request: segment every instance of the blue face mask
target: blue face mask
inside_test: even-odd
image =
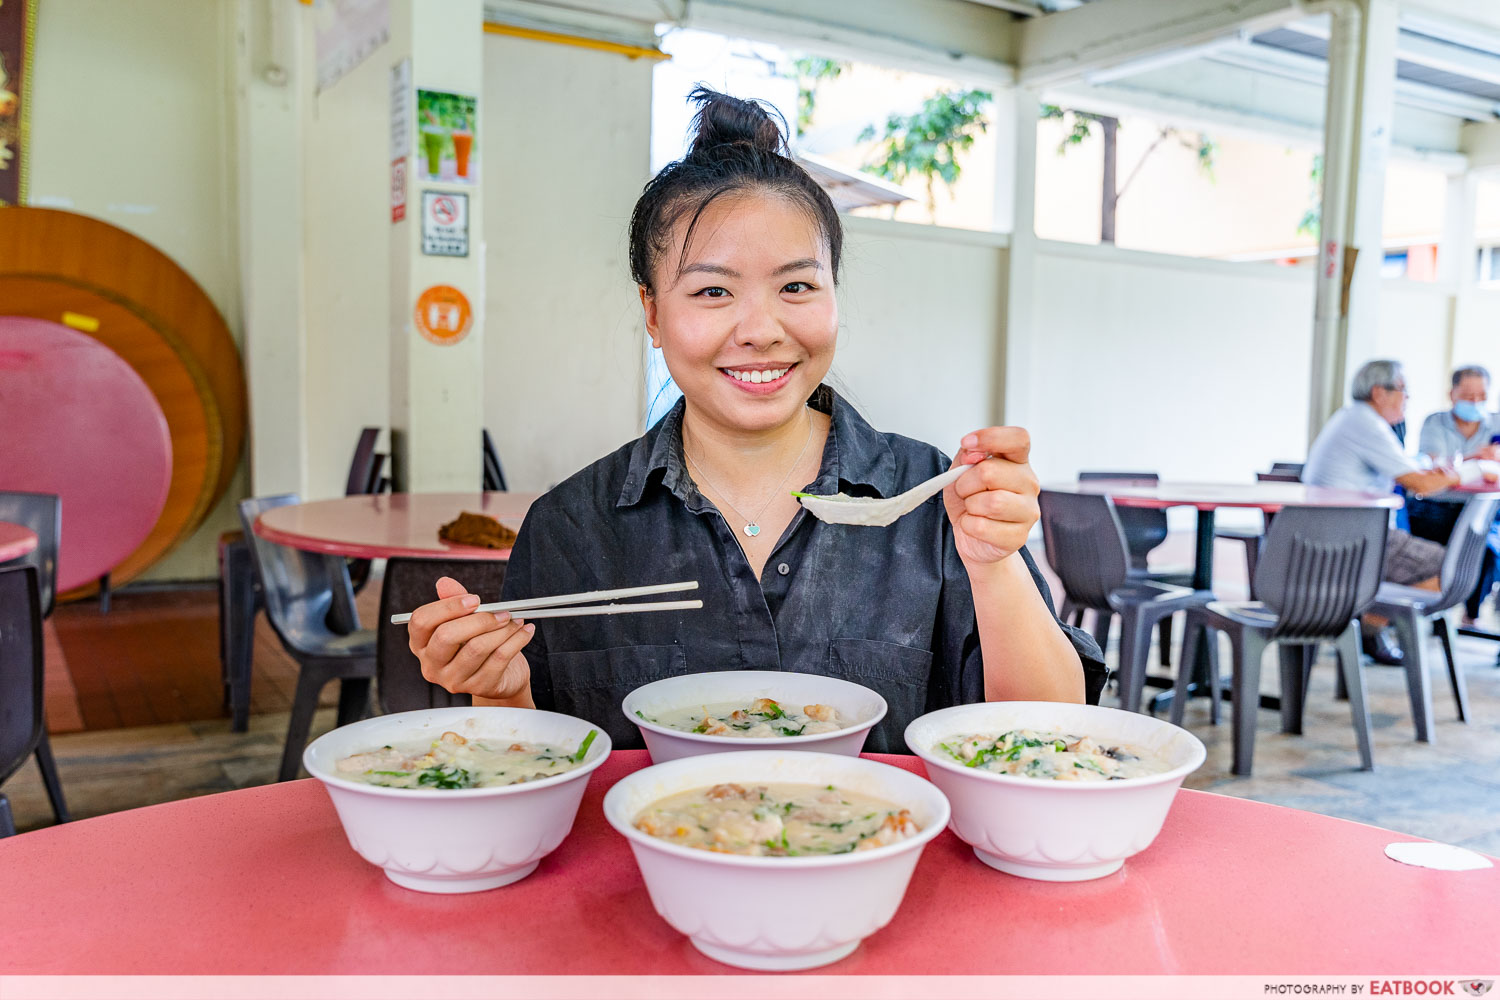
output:
[[[1456,419],[1466,422],[1478,422],[1483,420],[1484,415],[1480,406],[1472,401],[1463,400],[1455,403],[1452,411]]]

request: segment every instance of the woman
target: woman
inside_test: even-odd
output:
[[[866,744],[869,751],[903,752],[902,731],[914,717],[934,708],[986,699],[1082,701],[1086,661],[1102,679],[1099,649],[1088,636],[1058,623],[1045,584],[1022,547],[1039,514],[1026,431],[987,427],[963,438],[957,461],[976,465],[938,499],[884,529],[825,525],[804,512],[790,491],[891,496],[951,466],[934,447],[874,430],[822,381],[831,364],[839,322],[834,291],[843,240],[839,217],[826,193],[788,157],[778,125],[757,105],[701,89],[691,96],[700,105],[692,150],[648,183],[631,220],[630,257],[649,332],[684,398],[648,433],[560,484],[532,505],[513,550],[504,590],[507,599],[681,580],[698,580],[702,611],[567,619],[537,627],[508,616],[470,613],[480,600],[449,578],[438,581],[439,600],[416,610],[409,639],[428,679],[483,703],[548,708],[588,719],[608,731],[618,748],[640,746],[639,735],[618,709],[627,691],[662,676],[725,669],[784,669],[840,676],[875,688],[891,708]]]

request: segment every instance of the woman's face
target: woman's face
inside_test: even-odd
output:
[[[759,431],[781,426],[798,414],[831,365],[837,334],[838,318],[828,248],[817,224],[800,206],[781,197],[761,192],[721,196],[702,213],[684,258],[682,243],[689,219],[679,221],[672,246],[657,265],[654,294],[641,290],[648,332],[694,412],[730,431]]]

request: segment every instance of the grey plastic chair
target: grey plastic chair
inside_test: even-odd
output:
[[[240,517],[262,592],[268,619],[287,653],[299,664],[300,670],[278,780],[291,780],[297,776],[301,752],[306,743],[322,689],[330,680],[341,680],[337,725],[341,726],[358,720],[368,713],[370,685],[375,673],[375,631],[359,630],[346,563],[341,557],[305,552],[268,541],[252,532],[255,519],[265,510],[297,502],[294,494],[242,500],[239,504]],[[347,621],[352,630],[344,635],[330,628],[330,619]]]
[[[1080,494],[1043,490],[1039,496],[1046,559],[1062,583],[1065,593],[1063,615],[1084,607],[1098,612],[1097,636],[1103,650],[1110,620],[1117,613],[1121,619],[1121,639],[1119,655],[1119,697],[1124,710],[1138,711],[1144,690],[1151,629],[1176,612],[1204,606],[1213,598],[1213,594],[1130,576],[1124,534],[1114,504],[1107,496]]]
[[[43,737],[43,647],[37,570],[33,566],[20,565],[0,570],[0,785],[19,769],[38,748]],[[16,829],[8,798],[0,791],[0,837],[15,835]]]
[[[36,569],[40,619],[47,619],[55,607],[56,589],[56,570],[61,534],[61,501],[58,495],[15,491],[0,491],[0,519],[25,526],[38,536],[38,546],[29,554],[4,564],[6,568],[30,566]],[[69,821],[70,817],[52,751],[44,717],[34,753],[55,818],[60,823]],[[45,656],[40,646],[38,656]]]
[[[393,558],[388,560],[384,576],[377,633],[376,687],[378,703],[382,712],[388,713],[472,704],[470,695],[451,693],[423,677],[418,659],[410,651],[408,630],[405,625],[390,625],[391,615],[408,612],[435,599],[435,583],[442,576],[454,577],[486,601],[498,600],[504,581],[507,563],[499,560],[473,560]]]
[[[218,543],[219,645],[224,708],[231,715],[231,732],[244,732],[248,730],[255,618],[263,603],[248,544],[242,531],[222,533]],[[363,428],[357,442],[346,481],[346,496],[379,493],[389,481],[380,476],[386,455],[374,451],[379,428]],[[370,578],[371,560],[349,559],[348,570],[353,592],[359,593]]]
[[[1404,659],[1417,741],[1432,742],[1435,728],[1431,687],[1427,671],[1425,622],[1442,642],[1459,721],[1468,721],[1467,686],[1454,658],[1448,622],[1443,613],[1464,602],[1479,580],[1489,530],[1500,505],[1500,493],[1477,494],[1466,501],[1448,541],[1440,576],[1440,592],[1382,582],[1368,611],[1388,618],[1397,631]]]
[[[1148,567],[1148,554],[1165,541],[1169,533],[1166,511],[1161,508],[1128,507],[1116,505],[1115,512],[1124,534],[1129,561],[1129,572],[1132,577],[1179,587],[1191,587],[1194,573],[1188,568],[1153,571]],[[1156,472],[1083,471],[1078,474],[1078,481],[1124,480],[1154,486],[1161,480]],[[1159,622],[1159,637],[1160,665],[1170,667],[1170,651],[1172,644],[1172,618],[1168,616]],[[1100,642],[1102,650],[1107,645],[1108,627],[1107,622]],[[1081,625],[1081,613],[1077,614],[1075,625]]]
[[[1198,636],[1204,628],[1228,634],[1233,645],[1234,774],[1249,775],[1252,770],[1263,653],[1269,644],[1278,644],[1280,654],[1282,730],[1300,734],[1307,676],[1312,660],[1302,649],[1335,642],[1352,715],[1363,770],[1374,769],[1361,663],[1358,615],[1368,608],[1379,587],[1389,514],[1382,508],[1286,507],[1277,514],[1270,526],[1254,583],[1261,600],[1235,603],[1215,602],[1188,612],[1171,714],[1172,723],[1181,725],[1187,685],[1195,665]],[[1215,641],[1208,642],[1210,697],[1217,702],[1220,682]]]

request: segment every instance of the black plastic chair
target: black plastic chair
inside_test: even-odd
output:
[[[5,564],[6,568],[30,566],[36,570],[40,619],[47,619],[55,607],[56,589],[56,570],[61,533],[61,501],[59,496],[52,494],[0,490],[0,519],[25,526],[38,536],[38,545],[31,553]],[[70,819],[44,720],[35,750],[36,758],[55,817],[60,824]],[[40,645],[38,655],[45,656]]]
[[[375,674],[375,631],[359,629],[345,561],[339,557],[306,552],[273,543],[253,533],[253,522],[263,511],[298,501],[294,494],[241,500],[239,511],[270,623],[288,654],[298,663],[300,668],[278,780],[295,779],[322,688],[331,680],[341,680],[337,725],[352,723],[368,713],[370,684]],[[347,618],[354,630],[345,635],[331,629],[329,618]]]
[[[480,595],[486,602],[498,600],[505,576],[507,562],[496,560],[472,560],[393,558],[388,560],[383,580],[379,620],[377,624],[376,683],[377,699],[382,712],[388,713],[472,704],[470,695],[453,693],[423,678],[418,658],[410,652],[408,631],[406,625],[390,625],[391,615],[408,612],[435,599],[435,583],[441,576],[448,576],[460,580],[471,592]]]
[[[41,603],[35,567],[26,564],[0,570],[0,785],[19,769],[32,754],[37,753],[45,736],[43,696],[43,646],[40,607]],[[0,791],[0,837],[15,835],[16,829],[8,798]]]
[[[1107,496],[1042,490],[1040,499],[1043,540],[1047,561],[1061,581],[1065,592],[1064,613],[1086,607],[1097,612],[1103,627],[1095,629],[1103,650],[1111,615],[1121,615],[1121,640],[1119,654],[1119,694],[1121,706],[1128,711],[1139,710],[1145,681],[1151,629],[1176,612],[1202,606],[1214,598],[1210,591],[1195,591],[1130,575],[1125,538],[1115,506]]]
[[[1500,494],[1479,494],[1466,501],[1449,537],[1440,574],[1440,592],[1382,582],[1368,611],[1389,619],[1396,630],[1402,647],[1417,741],[1432,742],[1435,728],[1431,687],[1427,671],[1425,622],[1442,642],[1459,721],[1468,721],[1467,686],[1454,658],[1445,612],[1465,601],[1480,577],[1490,528],[1500,507]]]
[[[500,461],[493,440],[487,429],[482,429],[482,442],[483,472],[482,489],[487,490],[493,490],[504,491],[508,489]]]
[[[1173,724],[1181,724],[1188,683],[1194,671],[1199,634],[1205,629],[1226,632],[1233,645],[1234,774],[1249,775],[1252,769],[1263,653],[1269,644],[1278,643],[1280,655],[1282,725],[1285,732],[1300,733],[1308,672],[1315,648],[1323,642],[1335,643],[1355,728],[1363,770],[1374,769],[1364,689],[1358,617],[1372,603],[1380,583],[1389,513],[1383,508],[1288,507],[1279,512],[1270,525],[1254,584],[1261,600],[1235,603],[1215,602],[1188,612],[1171,713]],[[1220,682],[1215,639],[1208,641],[1210,698],[1217,702]]]

